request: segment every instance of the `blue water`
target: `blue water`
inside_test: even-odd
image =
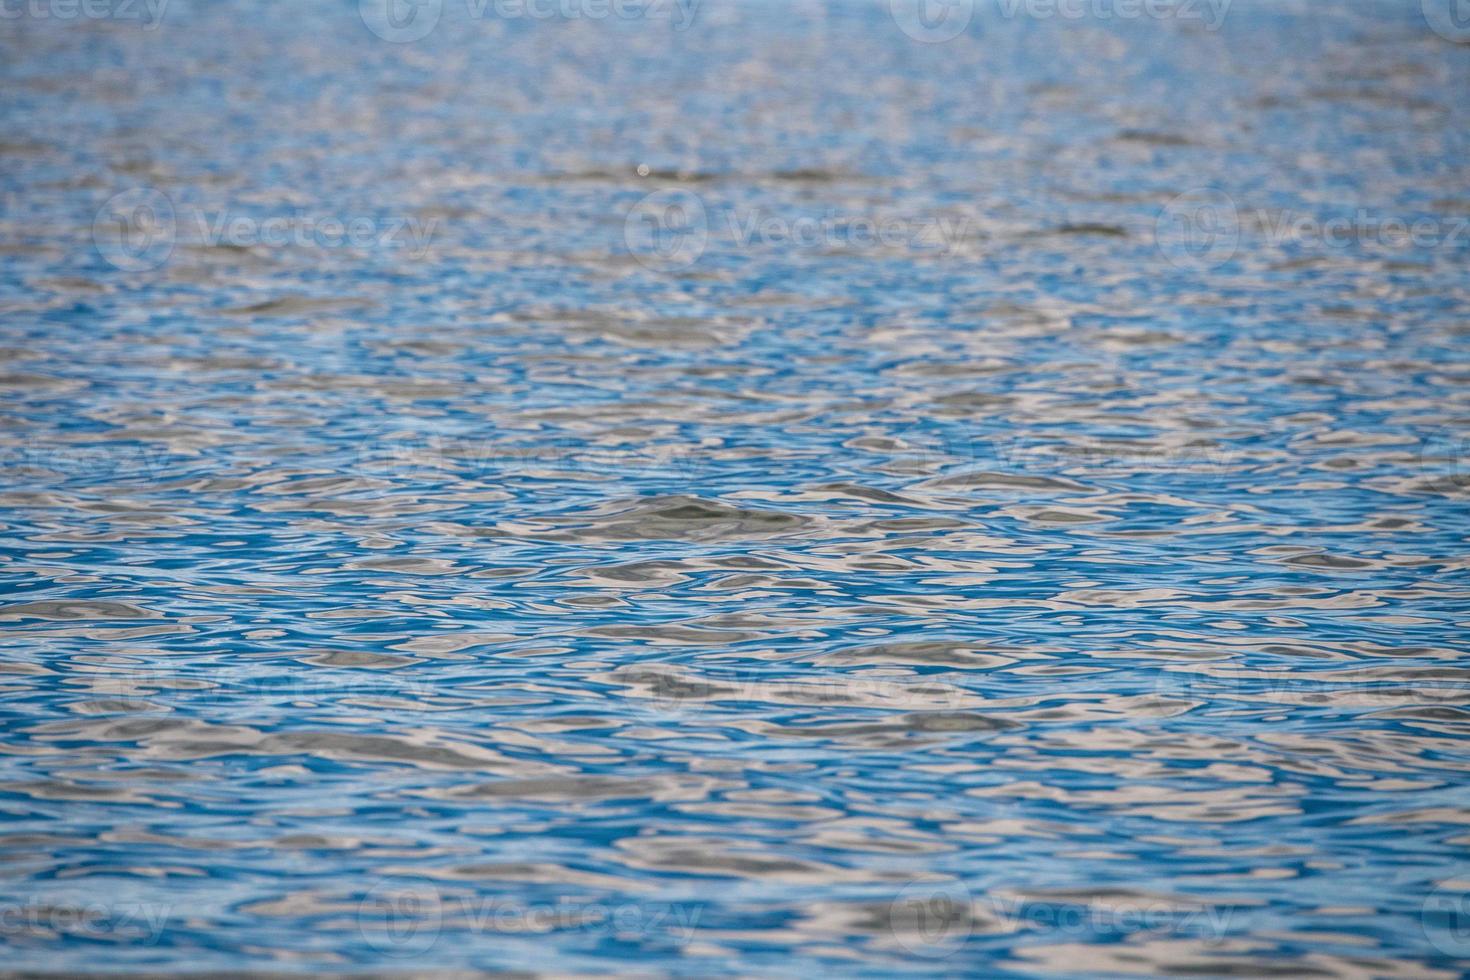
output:
[[[636,16],[522,16],[445,0],[426,37],[406,40],[366,2],[186,2],[62,18],[50,0],[0,20],[0,580],[0,970],[487,972],[715,976],[1046,975],[1455,976],[1470,967],[1470,714],[1466,714],[1470,463],[1470,47],[1415,2],[1329,3],[1201,2],[1155,16],[1064,15],[982,0],[965,27],[879,2],[662,5]]]

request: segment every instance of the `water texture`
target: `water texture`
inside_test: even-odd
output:
[[[1470,48],[1430,2],[1173,4],[1141,16],[994,0],[945,8],[964,25],[899,3],[661,3],[599,18],[573,2],[545,16],[451,0],[387,21],[375,2],[101,2],[69,18],[39,0],[0,18],[0,713],[0,971],[494,971],[550,974],[1453,977],[1470,968],[1469,619]]]

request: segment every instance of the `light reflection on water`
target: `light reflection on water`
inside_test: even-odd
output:
[[[1215,29],[1187,18],[1048,18],[979,4],[967,32],[941,43],[881,4],[703,4],[678,28],[664,18],[472,18],[455,2],[420,41],[379,41],[350,4],[174,3],[157,23],[25,15],[3,23],[0,519],[3,525],[0,949],[13,969],[450,969],[707,974],[1456,975],[1470,958],[1466,809],[1467,274],[1466,86],[1470,53],[1410,5],[1233,3]]]

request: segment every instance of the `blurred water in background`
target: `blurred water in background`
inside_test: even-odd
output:
[[[934,974],[1456,976],[1470,963],[1466,669],[1470,49],[1451,3],[1171,2],[766,3],[242,2],[7,0],[0,17],[0,360],[0,687],[0,961],[9,969],[479,970],[772,976]]]

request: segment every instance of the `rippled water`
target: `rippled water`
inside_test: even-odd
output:
[[[1415,4],[1277,3],[1192,4],[1155,17],[1047,15],[1033,4],[980,3],[962,35],[880,3],[663,5],[635,17],[501,16],[448,0],[428,36],[408,41],[351,3],[169,3],[159,19],[43,16],[48,0],[1,21],[0,519],[3,523],[0,967],[20,970],[467,969],[565,974],[1456,976],[1470,964],[1467,580],[1470,49]]]

